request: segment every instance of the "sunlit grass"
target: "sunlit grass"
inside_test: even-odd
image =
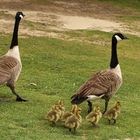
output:
[[[70,98],[84,81],[88,79],[92,74],[99,70],[108,68],[110,57],[110,44],[112,34],[98,31],[76,31],[74,32],[65,33],[74,37],[78,36],[79,38],[89,36],[85,39],[93,39],[93,43],[86,43],[75,40],[71,41],[62,41],[62,40],[44,37],[31,37],[19,40],[21,56],[23,65],[23,69],[17,84],[17,90],[21,96],[29,100],[27,103],[19,103],[15,102],[15,97],[7,87],[1,87],[0,96],[0,139],[3,140],[12,139],[16,140],[23,139],[37,139],[44,140],[55,139],[59,140],[66,139],[86,139],[90,140],[95,139],[109,139],[140,138],[139,125],[139,118],[140,114],[139,109],[139,103],[140,93],[139,84],[140,78],[139,74],[140,66],[139,60],[140,58],[139,54],[140,50],[139,46],[140,42],[139,37],[127,36],[131,39],[118,43],[118,54],[122,70],[124,82],[123,85],[116,96],[111,100],[109,106],[113,105],[116,100],[120,101],[122,105],[122,111],[115,126],[108,125],[106,120],[102,119],[99,124],[101,128],[94,128],[84,120],[87,113],[87,103],[81,104],[82,112],[83,122],[76,135],[72,135],[68,130],[64,128],[62,124],[59,124],[55,127],[51,127],[44,117],[47,112],[54,103],[59,99],[63,99],[68,110],[71,106],[70,102]],[[7,51],[11,37],[8,35],[6,36],[0,35],[0,54],[2,55]],[[94,43],[94,36],[96,40],[105,41],[107,45],[101,45]],[[94,104],[99,104],[103,110],[104,105],[104,101],[100,100],[95,102]],[[29,85],[34,82],[37,86]]]

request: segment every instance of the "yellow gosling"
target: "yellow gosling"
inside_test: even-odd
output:
[[[91,112],[86,116],[86,120],[91,123],[95,126],[98,126],[98,123],[102,116],[102,114],[100,110],[100,107],[98,106],[94,108],[92,112]]]
[[[81,109],[79,108],[78,108],[75,113],[76,114],[74,114],[67,118],[66,122],[65,120],[65,126],[70,130],[68,131],[72,131],[73,128],[74,132],[75,133],[77,128],[79,128],[81,121],[82,123],[82,118],[80,114],[81,113]]]
[[[54,110],[54,108],[58,108],[61,112],[61,116],[60,119],[63,115],[65,110],[64,103],[62,100],[60,100],[56,103],[54,104],[56,105],[52,106],[52,109],[50,110]]]
[[[118,116],[120,113],[121,109],[121,105],[119,101],[117,101],[113,107],[106,112],[105,111],[104,117],[108,119],[110,125],[112,120],[113,120],[113,124],[117,123],[116,122],[116,120]]]
[[[65,109],[64,105],[65,104],[61,102],[57,105],[54,105],[58,107],[61,112],[61,119],[63,117]]]
[[[61,121],[65,122],[67,119],[69,117],[74,114],[75,114],[75,113],[77,109],[77,105],[72,105],[71,111],[67,112],[64,113],[61,119]]]
[[[61,100],[60,100],[55,104],[57,105],[64,106],[64,102]]]
[[[58,106],[53,106],[51,110],[52,111],[49,111],[47,115],[47,119],[50,123],[51,121],[53,125],[55,125],[57,121],[58,122],[60,120],[61,116],[61,111]]]

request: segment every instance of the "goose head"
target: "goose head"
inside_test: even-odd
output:
[[[128,39],[126,36],[121,33],[116,33],[112,36],[112,40],[116,41],[116,42],[126,39]]]
[[[24,18],[25,15],[21,12],[17,12],[15,18],[15,19],[20,21],[20,20]]]

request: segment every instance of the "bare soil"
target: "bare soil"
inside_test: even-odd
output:
[[[97,2],[91,4],[87,3],[77,3],[74,1],[67,2],[63,1],[57,1],[49,2],[46,4],[38,4],[29,0],[0,0],[0,32],[5,33],[10,33],[13,29],[13,18],[17,10],[18,11],[23,11],[25,15],[26,15],[21,27],[21,31],[20,31],[22,36],[28,35],[33,36],[43,36],[58,37],[62,37],[61,31],[62,32],[68,30],[90,29],[95,30],[99,30],[109,32],[114,32],[118,31],[140,36],[140,32],[134,30],[129,28],[129,26],[125,23],[116,20],[115,16],[121,14],[122,9],[116,8],[114,8],[108,4],[101,4]],[[123,11],[123,14],[128,14],[128,10],[131,10],[129,9]],[[133,11],[137,16],[138,13]]]

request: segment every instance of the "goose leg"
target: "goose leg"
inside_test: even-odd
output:
[[[74,134],[76,134],[76,128],[74,128]]]
[[[116,122],[116,119],[113,119],[115,125]]]
[[[13,94],[17,97],[16,100],[16,101],[20,102],[24,101],[24,102],[28,100],[23,99],[16,93],[15,88],[13,84],[7,84],[7,85],[11,90]]]
[[[105,101],[105,109],[103,113],[103,114],[107,111],[109,99],[108,99],[106,100]]]
[[[88,102],[88,112],[89,114],[92,110],[92,103],[90,101],[86,101]]]
[[[52,127],[53,127],[57,124],[55,122],[52,122]]]
[[[111,120],[108,120],[109,124],[111,124]]]

